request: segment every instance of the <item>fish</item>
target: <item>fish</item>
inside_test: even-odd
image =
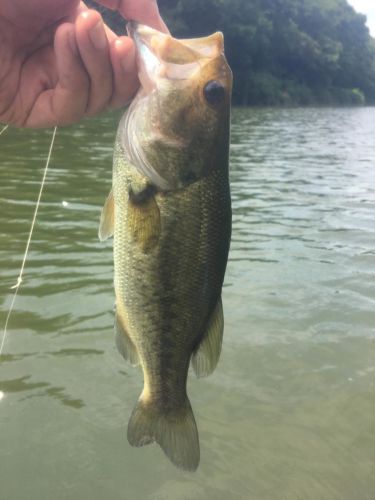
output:
[[[190,364],[198,377],[210,375],[217,365],[221,352],[224,320],[221,295],[231,238],[231,204],[229,180],[230,107],[232,83],[232,73],[225,57],[223,35],[219,32],[207,37],[191,39],[179,39],[132,21],[128,25],[128,32],[135,43],[140,89],[119,123],[114,149],[112,189],[103,207],[99,230],[100,241],[114,236],[114,283],[116,302],[115,332],[118,351],[134,366],[141,365],[144,382],[143,390],[129,420],[127,434],[130,445],[138,447],[154,442],[158,443],[172,463],[183,470],[196,471],[200,460],[200,450],[197,426],[187,392],[187,378]]]

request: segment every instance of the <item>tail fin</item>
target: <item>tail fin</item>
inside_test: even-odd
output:
[[[139,447],[156,441],[173,464],[182,469],[190,471],[195,471],[198,467],[200,458],[199,439],[196,424],[189,400],[186,398],[185,405],[179,407],[172,411],[167,412],[153,402],[146,401],[141,397],[138,402],[133,411],[129,421],[127,434],[129,443],[133,446]]]

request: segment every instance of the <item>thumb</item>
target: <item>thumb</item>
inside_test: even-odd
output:
[[[161,18],[156,0],[97,0],[97,2],[111,9],[118,10],[125,19],[136,21],[142,24],[145,24],[160,31],[168,33],[169,31],[163,20]]]

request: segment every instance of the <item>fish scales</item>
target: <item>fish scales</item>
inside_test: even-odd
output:
[[[179,374],[175,369],[176,364],[188,365],[191,353],[205,332],[207,323],[221,294],[222,282],[227,259],[230,227],[228,213],[230,209],[227,183],[224,172],[218,171],[183,190],[164,195],[158,193],[156,200],[160,213],[162,230],[157,246],[152,252],[143,253],[127,228],[128,190],[131,181],[122,165],[115,174],[117,188],[114,193],[115,199],[119,199],[119,208],[116,212],[114,249],[115,271],[115,284],[117,301],[122,303],[127,312],[125,329],[137,347],[141,360],[145,360],[144,365],[151,389],[164,397],[163,402],[170,397],[165,386]],[[185,389],[186,378],[185,373],[177,389],[177,393]]]

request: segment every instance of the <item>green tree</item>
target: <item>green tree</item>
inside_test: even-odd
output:
[[[324,103],[352,104],[375,103],[375,40],[370,37],[364,16],[356,12],[345,0],[159,0],[161,11],[172,33],[178,37],[204,36],[218,30],[224,32],[227,57],[234,73],[234,102],[238,104],[280,105]],[[114,13],[102,8],[107,20],[117,32],[123,29],[123,21]]]

